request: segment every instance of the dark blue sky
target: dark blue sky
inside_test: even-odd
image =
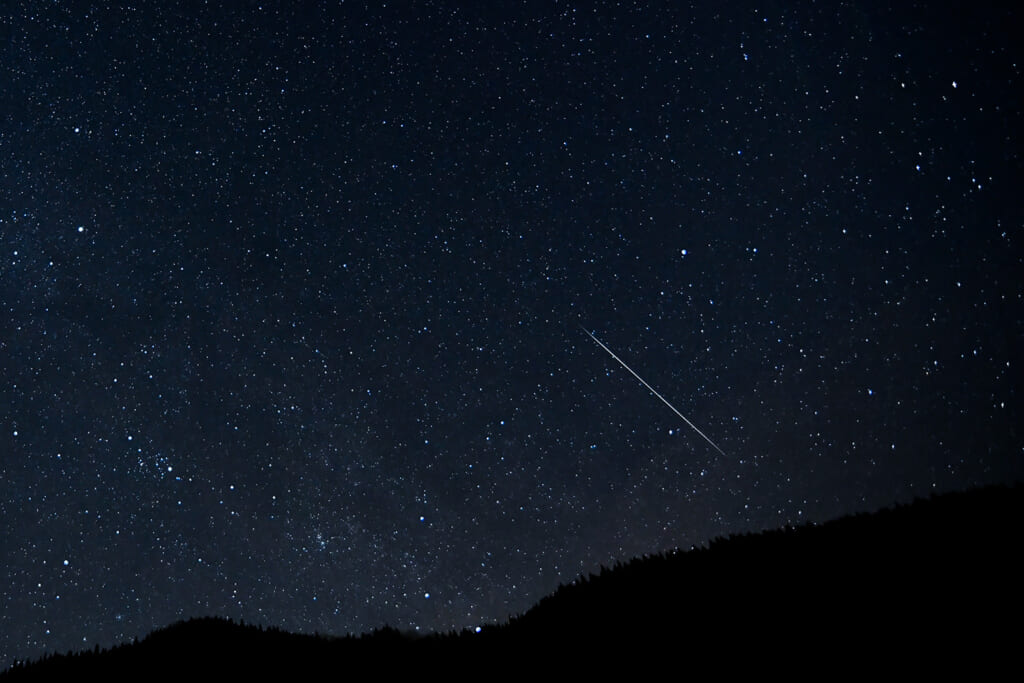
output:
[[[228,3],[221,8],[146,2],[141,8],[25,2],[1,10],[0,81],[0,661],[123,640],[181,618],[214,614],[302,631],[357,632],[385,624],[431,631],[503,620],[579,574],[638,554],[698,544],[718,535],[825,519],[941,491],[1022,478],[1019,353],[1022,339],[1021,53],[1009,29],[1018,17],[978,2],[947,16],[933,8],[833,3],[750,3],[446,4]],[[582,324],[721,447],[722,457],[588,337]]]

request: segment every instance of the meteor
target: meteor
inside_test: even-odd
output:
[[[671,404],[649,384],[635,372],[608,347],[603,343],[593,334],[581,325],[581,329],[596,343],[646,387],[652,393],[667,406],[690,427],[722,455],[727,455],[716,444]]]

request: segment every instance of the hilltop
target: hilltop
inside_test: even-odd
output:
[[[1021,524],[1024,520],[1024,489],[1020,485],[956,493],[824,523],[715,540],[705,547],[639,558],[567,584],[509,623],[469,632],[417,636],[386,628],[356,638],[301,635],[218,619],[195,619],[166,627],[135,643],[106,650],[56,656],[8,670],[0,679],[14,681],[73,676],[115,678],[177,679],[220,676],[262,679],[318,674],[337,676],[438,671],[488,677],[530,670],[536,666],[593,670],[670,667],[680,672],[696,666],[747,670],[769,665],[842,667],[896,663],[913,671],[953,663],[986,666],[1009,661],[1019,641],[1022,598]]]

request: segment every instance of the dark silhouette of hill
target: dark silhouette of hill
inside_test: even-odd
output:
[[[852,668],[885,667],[886,673],[917,673],[965,665],[980,669],[1016,662],[1021,635],[1022,580],[1021,540],[1024,518],[1024,486],[949,494],[869,514],[856,515],[822,524],[719,539],[702,548],[636,559],[561,587],[524,614],[476,633],[464,632],[417,637],[386,628],[360,637],[334,638],[295,634],[212,618],[188,620],[157,631],[137,643],[16,665],[0,677],[4,681],[83,678],[165,680],[229,676],[234,679],[337,678],[433,672],[491,678],[563,667],[593,673],[668,667],[675,673],[793,667],[832,676]]]

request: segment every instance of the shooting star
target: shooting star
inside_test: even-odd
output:
[[[593,334],[581,325],[581,329],[625,369],[629,372],[647,388],[652,393],[666,405],[690,427],[722,455],[727,455],[716,444],[671,404],[649,384],[635,372],[608,347],[603,343]]]

